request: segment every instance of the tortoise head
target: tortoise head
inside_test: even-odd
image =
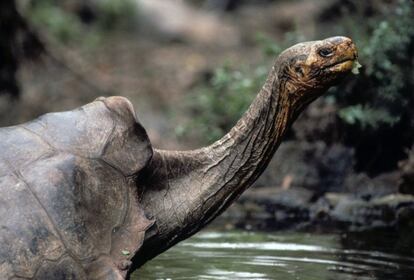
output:
[[[344,37],[334,37],[323,40],[301,43],[294,46],[288,49],[281,54],[276,61],[275,70],[279,80],[281,88],[280,91],[287,99],[292,101],[306,104],[313,100],[320,95],[331,86],[335,84],[342,78],[351,71],[357,58],[357,51],[355,46],[351,39]]]

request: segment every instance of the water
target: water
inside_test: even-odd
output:
[[[300,233],[264,233],[236,231],[230,232],[210,232],[203,232],[176,246],[145,265],[133,275],[132,279],[245,279],[314,280],[355,280],[387,280],[414,279],[414,253],[410,242],[400,236],[369,233],[364,235],[358,234],[346,234],[324,235]]]

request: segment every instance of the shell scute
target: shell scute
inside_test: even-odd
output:
[[[62,243],[57,232],[34,195],[31,192],[25,182],[16,176],[11,174],[11,175],[0,177],[0,217],[1,221],[0,234],[0,258],[3,262],[0,266],[0,274],[3,280],[4,275],[14,275],[22,277],[32,277],[42,262],[45,255],[49,260],[57,259],[66,251]]]
[[[0,274],[2,278],[22,277],[40,279],[57,275],[64,275],[71,279],[83,279],[84,275],[93,270],[88,269],[98,259],[105,255],[113,264],[112,268],[117,267],[118,262],[122,263],[131,259],[142,243],[146,229],[152,224],[145,216],[139,204],[133,175],[145,166],[152,156],[152,148],[145,130],[137,121],[131,103],[124,98],[112,97],[91,103],[73,111],[47,114],[31,122],[18,126],[0,129],[0,259],[5,259],[0,264]],[[126,256],[119,254],[123,248],[129,250],[132,255]],[[89,279],[94,275],[87,275]]]
[[[113,112],[113,118],[115,121],[115,128],[112,132],[107,141],[102,157],[105,161],[117,168],[127,176],[133,175],[145,166],[152,157],[152,147],[145,130],[137,120],[135,112],[132,105],[128,99],[121,97],[110,97],[105,99],[101,99],[110,111]]]

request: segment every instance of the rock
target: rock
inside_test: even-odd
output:
[[[350,196],[348,194],[336,193],[326,193],[324,197],[324,198],[327,202],[329,204],[330,208],[336,208],[341,201],[348,200],[350,199]]]
[[[344,184],[344,188],[345,192],[352,194],[357,197],[365,200],[369,200],[373,198],[383,197],[384,196],[397,193],[398,191],[398,180],[399,176],[398,172],[390,172],[371,178],[364,173],[352,174],[346,178]]]
[[[314,153],[309,155],[306,163],[311,164],[315,163],[320,180],[320,185],[319,187],[321,192],[330,191],[330,192],[334,191],[339,192],[343,191],[344,180],[351,174],[353,173],[354,159],[354,153],[352,149],[339,144],[335,144],[328,146],[326,144],[318,146]]]
[[[408,152],[408,157],[406,160],[402,161],[399,163],[400,175],[401,177],[399,187],[399,191],[404,194],[414,194],[414,145]]]
[[[313,192],[303,188],[293,188],[285,190],[278,188],[264,187],[266,188],[252,188],[243,195],[236,204],[223,214],[218,223],[225,224],[229,222],[241,228],[273,230],[296,229],[303,228],[325,230],[333,229],[350,230],[369,230],[379,228],[389,228],[396,229],[401,226],[413,224],[414,214],[414,195],[392,194],[380,197],[374,197],[369,200],[347,193],[326,193],[313,203]]]
[[[303,187],[311,189],[317,187],[319,183],[319,178],[318,173],[315,167],[306,163],[305,158],[307,153],[314,149],[314,145],[306,142],[290,141],[286,141],[281,144],[278,151],[275,155],[267,168],[255,184],[255,186],[274,186],[281,187],[287,176],[291,177],[289,187]]]
[[[342,191],[344,184],[346,178],[352,174],[354,161],[353,158],[353,150],[342,145],[338,144],[327,146],[324,142],[320,141],[311,143],[297,140],[283,142],[282,144],[266,170],[255,185],[260,186],[268,185],[286,188],[302,187],[312,191],[319,195],[325,192]]]
[[[262,188],[252,188],[247,191],[240,197],[239,201],[230,207],[218,220],[217,224],[226,224],[229,220],[236,224],[238,228],[265,229],[285,229],[300,226],[304,223],[309,222],[309,213],[310,203],[313,193],[303,188],[295,188],[284,190],[280,188],[270,187],[264,187]]]
[[[332,219],[345,224],[351,229],[370,229],[378,227],[394,227],[399,221],[410,220],[406,217],[414,218],[414,196],[408,195],[394,195],[396,194],[374,199],[368,202],[361,199],[356,199],[350,196],[346,196],[336,202],[336,205],[331,212],[330,215]]]
[[[240,197],[240,202],[243,203],[249,201],[261,205],[265,205],[270,207],[274,207],[274,205],[279,205],[292,208],[301,207],[306,207],[310,202],[314,192],[308,190],[304,188],[297,187],[284,190],[284,189],[273,187],[264,187],[262,188],[252,188],[248,190],[245,194]]]
[[[338,120],[337,115],[338,109],[335,103],[331,102],[326,99],[319,99],[314,102],[307,108],[293,125],[293,130],[297,139],[306,141],[310,142],[319,141],[323,141],[327,143],[331,143],[336,142],[338,135],[334,134],[338,132]]]

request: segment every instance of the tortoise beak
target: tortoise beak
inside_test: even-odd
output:
[[[337,53],[341,53],[345,56],[349,58],[354,60],[358,58],[358,53],[356,47],[354,43],[351,38],[340,36],[336,36],[338,37],[332,37],[325,40],[331,43],[331,44],[336,45],[337,49]]]
[[[357,49],[355,45],[351,39],[346,37],[338,36],[339,37],[334,37],[326,39],[328,41],[332,44],[337,46],[336,47],[337,62],[329,67],[331,71],[340,72],[348,72],[352,70],[355,63],[358,57]]]

